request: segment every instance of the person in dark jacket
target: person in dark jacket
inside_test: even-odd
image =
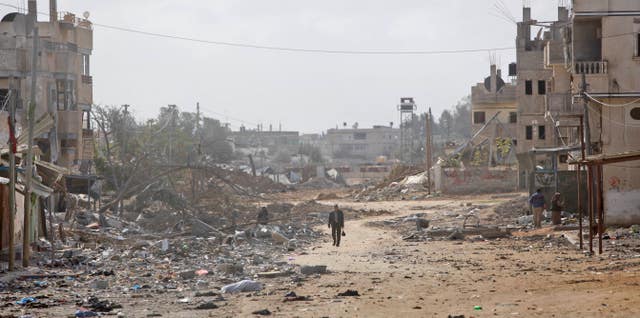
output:
[[[343,234],[344,224],[344,215],[342,211],[338,207],[338,205],[334,205],[334,210],[329,214],[328,227],[332,229],[333,246],[340,246],[341,235]]]
[[[535,228],[541,228],[541,224],[543,216],[543,211],[546,207],[545,198],[541,191],[541,189],[537,189],[535,193],[529,198],[529,202],[533,209],[533,219]]]

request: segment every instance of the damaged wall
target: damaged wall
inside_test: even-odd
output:
[[[517,179],[518,171],[513,169],[478,167],[464,168],[447,168],[435,167],[434,172],[435,182],[437,191],[448,194],[468,194],[491,193],[512,192],[517,190]]]

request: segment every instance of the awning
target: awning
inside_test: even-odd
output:
[[[587,156],[584,160],[574,160],[568,161],[568,164],[577,165],[577,164],[584,165],[601,165],[613,163],[640,160],[640,150],[636,150],[634,151],[630,151],[612,154],[603,154]]]

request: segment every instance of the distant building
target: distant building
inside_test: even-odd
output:
[[[296,131],[272,131],[252,130],[248,130],[243,127],[239,131],[231,132],[230,137],[236,148],[266,148],[272,152],[280,150],[284,150],[293,153],[297,153],[300,143],[300,134]]]
[[[326,134],[323,149],[327,156],[335,159],[356,160],[366,162],[374,162],[378,157],[383,156],[389,158],[393,157],[398,150],[400,145],[400,129],[384,126],[373,126],[373,128],[328,129]]]
[[[5,14],[0,23],[0,32],[3,38],[0,42],[0,101],[4,101],[9,94],[18,98],[17,116],[23,129],[27,127],[25,112],[28,108],[31,92],[31,63],[33,51],[33,27],[35,22],[39,30],[38,46],[35,119],[38,120],[48,113],[54,120],[53,129],[35,137],[35,144],[43,151],[43,160],[53,162],[66,168],[79,167],[83,161],[87,162],[93,160],[93,135],[90,124],[90,113],[93,102],[92,93],[93,80],[90,69],[90,58],[93,48],[93,38],[92,23],[85,18],[79,18],[70,13],[58,12],[56,0],[49,0],[50,10],[49,21],[37,21],[37,1],[29,0],[27,14],[16,12]],[[6,131],[6,119],[0,125]]]

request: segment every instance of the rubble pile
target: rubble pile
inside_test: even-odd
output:
[[[296,187],[298,189],[336,189],[344,186],[324,177],[312,177],[307,181],[301,184]]]
[[[409,166],[399,165],[394,167],[386,178],[381,182],[375,185],[369,186],[360,190],[353,190],[352,195],[353,199],[358,202],[386,201],[401,200],[421,200],[429,197],[427,188],[428,180],[423,166]]]
[[[219,218],[216,213],[201,213],[196,216],[172,209],[168,203],[154,201],[142,211],[119,216],[108,213],[99,214],[87,211],[76,212],[70,222],[65,222],[65,213],[54,213],[55,224],[62,224],[52,256],[51,244],[43,239],[39,253],[33,254],[39,267],[31,272],[5,276],[0,281],[0,304],[5,312],[19,316],[27,308],[34,309],[73,305],[78,306],[75,317],[88,317],[104,313],[115,315],[121,310],[117,299],[153,297],[158,294],[174,295],[178,305],[186,309],[218,308],[224,300],[223,290],[239,290],[227,286],[242,282],[242,286],[253,286],[251,290],[260,290],[252,281],[259,284],[266,279],[281,277],[297,281],[302,274],[300,269],[283,259],[284,255],[302,249],[320,236],[312,227],[324,223],[332,207],[309,201],[295,205],[287,203],[274,203],[266,205],[270,215],[268,224],[255,224],[256,208],[237,211],[235,227],[228,217]],[[213,218],[219,221],[209,223]]]

